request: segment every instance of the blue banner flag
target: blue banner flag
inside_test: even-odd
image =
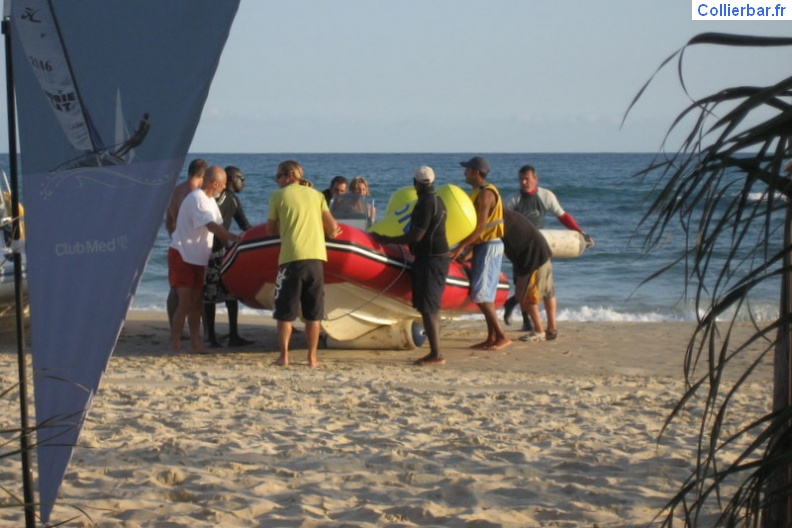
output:
[[[116,342],[163,218],[168,199],[182,168],[237,8],[239,0],[12,0],[11,19],[14,82],[17,94],[23,194],[27,232],[26,250],[38,449],[39,498],[41,518],[47,522],[79,435]]]

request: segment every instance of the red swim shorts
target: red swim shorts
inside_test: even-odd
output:
[[[172,288],[186,288],[202,290],[204,285],[205,267],[185,262],[182,258],[178,250],[170,247],[168,251],[168,273],[169,283]]]

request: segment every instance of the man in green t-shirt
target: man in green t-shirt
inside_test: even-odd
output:
[[[334,238],[340,234],[340,228],[329,210],[323,194],[306,185],[302,185],[303,169],[297,161],[287,160],[278,165],[275,178],[280,189],[270,196],[267,229],[269,235],[279,235],[281,239],[278,274],[276,279],[273,317],[277,320],[278,337],[280,354],[277,364],[283,366],[289,365],[289,344],[294,322],[300,307],[305,321],[305,331],[308,344],[308,363],[311,368],[318,365],[317,354],[320,332],[320,323],[324,315],[323,264],[327,259],[325,237]]]

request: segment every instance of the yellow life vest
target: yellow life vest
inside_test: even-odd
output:
[[[474,189],[470,195],[471,200],[475,203],[480,194],[484,189],[488,189],[495,193],[496,197],[496,202],[489,215],[484,232],[481,234],[479,243],[481,243],[502,238],[505,232],[505,228],[503,214],[503,206],[501,197],[496,187],[491,184],[487,183]]]

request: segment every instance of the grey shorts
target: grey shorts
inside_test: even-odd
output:
[[[552,271],[552,262],[548,261],[529,275],[522,275],[515,277],[515,298],[520,301],[521,306],[524,310],[528,304],[537,304],[541,301],[555,297],[555,289]]]

